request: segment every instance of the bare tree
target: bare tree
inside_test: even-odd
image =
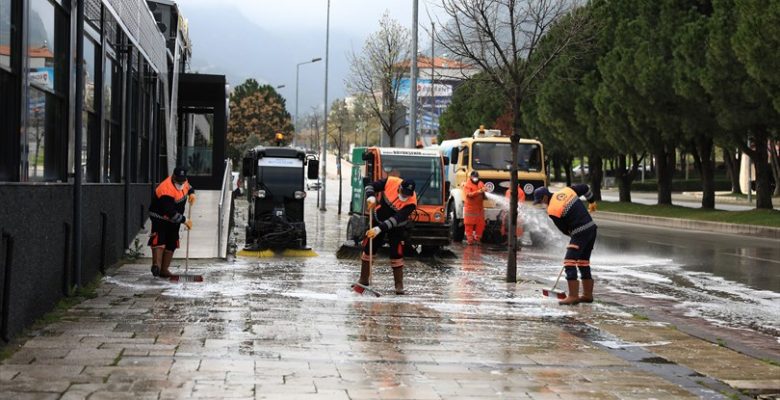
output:
[[[443,9],[449,19],[436,34],[437,42],[456,58],[479,67],[511,103],[512,119],[511,149],[514,161],[511,165],[511,185],[509,241],[509,251],[506,282],[516,282],[516,256],[517,248],[514,225],[517,220],[517,155],[522,123],[521,106],[527,98],[534,82],[553,60],[576,42],[584,40],[582,36],[587,20],[585,13],[572,13],[580,1],[574,0],[441,0]],[[545,52],[538,52],[543,38],[555,25],[556,37],[545,46]]]
[[[379,120],[383,130],[389,137],[391,146],[395,146],[395,135],[406,126],[402,123],[398,123],[404,110],[399,98],[401,81],[410,58],[410,51],[409,46],[411,39],[409,30],[402,26],[386,12],[379,22],[379,30],[371,34],[365,42],[361,53],[357,55],[353,52],[348,55],[350,63],[350,76],[345,82],[349,91],[354,94],[366,94],[369,100],[369,107]]]

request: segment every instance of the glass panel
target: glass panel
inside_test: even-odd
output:
[[[55,71],[56,63],[61,55],[55,54],[56,50],[55,41],[55,6],[46,0],[30,0],[30,6],[28,48],[29,64],[30,68],[29,77],[30,83],[51,90],[55,90]]]
[[[510,170],[512,160],[511,145],[508,143],[483,143],[474,143],[473,168],[479,170]],[[539,146],[535,144],[518,144],[518,170],[533,172],[541,171],[541,152]]]
[[[111,140],[111,134],[112,102],[112,85],[114,74],[113,70],[114,66],[113,60],[107,57],[105,60],[105,64],[103,80],[103,114],[105,119],[104,124],[103,136],[101,154],[102,152],[102,178],[103,182],[110,182]]]
[[[26,145],[27,153],[28,177],[30,181],[39,181],[46,180],[46,170],[44,162],[48,143],[47,139],[51,137],[51,133],[47,134],[51,118],[50,111],[51,107],[47,107],[47,93],[43,91],[31,88],[29,92],[28,103],[29,120],[27,126],[27,141]]]
[[[214,118],[213,114],[197,114],[189,113],[183,115],[185,144],[182,148],[181,159],[190,176],[208,176],[212,174],[213,133],[213,122]]]
[[[94,107],[95,101],[95,70],[96,72],[95,60],[96,44],[91,40],[86,37],[84,39],[84,97],[84,109],[91,111],[95,111]]]
[[[0,66],[10,69],[10,54],[11,50],[10,46],[11,42],[11,0],[0,0]]]
[[[440,205],[443,201],[440,161],[438,157],[382,155],[382,167],[386,176],[382,177],[395,176],[405,179],[411,179],[415,181],[416,187],[415,191],[418,198],[418,204],[425,205]]]

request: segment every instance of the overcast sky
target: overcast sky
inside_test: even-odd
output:
[[[287,85],[279,92],[287,98],[289,111],[294,114],[296,63],[316,57],[324,57],[327,0],[182,0],[177,2],[184,16],[190,20],[190,35],[193,41],[193,67],[201,72],[228,74],[232,87],[249,77],[274,85]],[[345,96],[344,81],[348,74],[347,53],[352,49],[359,51],[366,37],[377,29],[378,22],[385,10],[401,24],[411,28],[412,14],[412,0],[331,0],[331,25],[329,75],[329,102],[336,98]],[[324,63],[300,67],[299,98],[301,115],[317,106],[321,106],[324,100]],[[434,15],[441,13],[437,6],[439,0],[419,0],[420,47],[430,43],[423,28],[430,26],[427,11]],[[240,39],[215,41],[222,34]],[[247,52],[247,46],[252,48],[251,54]]]

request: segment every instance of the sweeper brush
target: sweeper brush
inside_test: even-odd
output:
[[[543,296],[548,297],[555,297],[558,299],[564,299],[567,297],[565,292],[556,289],[558,283],[563,273],[565,267],[562,267],[556,280],[552,288],[550,289],[543,289],[542,292]]]
[[[271,258],[279,256],[286,257],[317,257],[318,255],[316,252],[310,249],[286,249],[275,251],[270,249],[260,250],[249,250],[245,249],[237,252],[237,255],[242,257]]]

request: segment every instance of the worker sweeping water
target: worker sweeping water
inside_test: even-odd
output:
[[[152,261],[151,272],[154,276],[169,278],[173,276],[169,270],[170,265],[174,252],[179,246],[179,228],[182,223],[188,230],[192,229],[192,221],[187,219],[184,215],[185,203],[189,202],[191,208],[196,201],[195,190],[190,185],[186,176],[186,170],[178,166],[170,176],[158,185],[154,193],[149,209],[149,213],[152,224],[151,234],[148,243],[152,250]]]
[[[373,227],[366,232],[361,259],[361,268],[359,280],[353,287],[355,291],[362,294],[366,289],[370,290],[370,280],[371,270],[376,251],[378,246],[372,246],[374,240],[381,244],[386,234],[390,248],[390,264],[392,268],[395,288],[395,293],[400,295],[405,294],[403,280],[404,254],[404,233],[410,214],[416,209],[417,201],[415,190],[415,184],[414,180],[390,176],[388,178],[373,182],[365,187],[365,192],[367,207],[370,211]]]
[[[578,184],[563,189],[555,193],[550,193],[546,187],[539,187],[534,192],[534,205],[546,205],[548,215],[560,231],[571,238],[567,248],[564,265],[568,289],[568,295],[558,303],[562,305],[574,305],[581,302],[588,303],[593,302],[593,290],[594,284],[592,279],[589,259],[597,236],[597,226],[589,214],[596,211],[596,202],[587,184]],[[583,288],[583,295],[579,297],[579,283],[577,279],[578,269]],[[583,195],[589,203],[588,210],[578,198]]]

